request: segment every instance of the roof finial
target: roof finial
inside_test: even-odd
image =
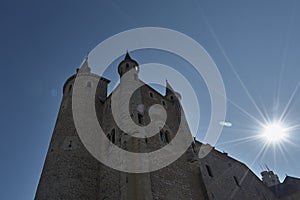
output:
[[[168,93],[169,94],[174,92],[174,90],[170,84],[169,83],[167,79],[166,80],[166,93]]]
[[[125,59],[123,60],[128,60],[126,59],[131,60],[131,58],[127,49],[126,52]]]
[[[88,51],[83,62],[79,70],[79,73],[90,73],[91,70],[88,64],[88,57],[89,53]]]

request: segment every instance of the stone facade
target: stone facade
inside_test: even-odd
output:
[[[111,111],[111,95],[107,97],[107,86],[110,81],[91,73],[86,61],[78,72],[67,80],[63,89],[63,97],[56,123],[35,197],[36,200],[47,200],[51,199],[60,200],[110,200],[147,200],[153,199],[172,200],[177,199],[188,200],[215,199],[219,200],[236,199],[252,200],[257,199],[272,200],[277,198],[244,164],[214,149],[206,157],[199,159],[198,154],[202,143],[195,141],[180,158],[168,166],[156,171],[148,173],[125,173],[110,168],[101,163],[86,150],[79,137],[74,124],[72,112],[72,89],[76,76],[96,77],[100,80],[97,86],[87,81],[87,90],[92,87],[97,87],[95,99],[95,104],[98,120],[111,142],[123,149],[133,152],[149,152],[159,149],[170,142],[177,130],[180,117],[184,112],[180,108],[180,96],[167,84],[166,94],[162,95],[146,84],[135,91],[131,98],[129,110],[133,121],[142,127],[150,121],[148,110],[152,104],[161,104],[167,111],[167,120],[161,131],[151,137],[139,138],[132,137],[120,130],[116,124]],[[130,70],[135,69],[133,80],[143,82],[138,77],[138,64],[127,54],[125,58],[120,64],[118,70],[121,77]],[[191,134],[187,126],[186,134]],[[123,87],[121,83],[118,87]]]

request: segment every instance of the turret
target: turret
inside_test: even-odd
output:
[[[263,183],[268,187],[272,187],[271,186],[279,184],[280,182],[277,175],[272,172],[274,171],[267,170],[269,171],[265,171],[261,172],[262,178]]]
[[[135,70],[136,73],[135,74],[137,75],[139,71],[139,66],[137,62],[138,61],[133,60],[130,56],[128,52],[127,52],[123,61],[121,61],[118,67],[118,72],[121,78],[126,72],[127,72],[131,70],[131,69]]]
[[[180,102],[181,98],[181,97],[180,93],[179,93],[175,91],[174,90],[171,85],[170,85],[168,81],[166,81],[166,96],[168,99],[173,101],[174,100],[177,98]]]
[[[76,77],[77,76],[93,76],[100,79],[99,80],[97,87],[96,96],[97,97],[102,101],[104,102],[107,97],[107,89],[108,85],[110,82],[111,81],[103,77],[99,77],[98,75],[91,73],[91,69],[89,66],[88,61],[88,57],[86,57],[83,63],[80,67],[81,68],[77,68],[76,73],[67,80],[64,85],[63,90],[64,95],[67,94],[72,94],[73,84],[74,84],[74,80]],[[92,85],[91,81],[88,81],[87,79],[86,87],[92,87]]]
[[[100,176],[100,163],[90,154],[82,143],[74,123],[73,112],[73,98],[75,78],[79,76],[83,77],[86,82],[84,82],[87,91],[97,87],[96,97],[97,97],[106,99],[107,85],[110,81],[92,73],[86,58],[81,67],[77,69],[77,73],[71,76],[64,85],[62,101],[55,126],[47,154],[44,166],[36,193],[35,200],[60,199],[70,199],[74,200],[83,199],[99,199],[100,187],[94,187],[99,184]],[[99,80],[98,83],[94,81],[92,80]]]

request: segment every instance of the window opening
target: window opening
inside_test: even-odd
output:
[[[206,165],[205,165],[209,176],[212,177],[213,177],[213,176],[210,166]]]
[[[114,145],[115,143],[116,136],[115,133],[115,129],[112,129],[111,134],[111,140]]]
[[[240,186],[239,182],[236,176],[233,176],[235,182],[237,186]]]
[[[143,124],[143,115],[139,113],[138,114],[138,122],[139,124]]]

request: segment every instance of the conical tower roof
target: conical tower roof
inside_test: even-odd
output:
[[[87,55],[84,61],[79,69],[79,73],[90,73],[91,71],[91,69],[88,64],[88,57]]]
[[[137,61],[133,60],[130,56],[128,51],[127,51],[124,59],[120,63],[118,66],[118,72],[121,77],[124,73],[125,73],[133,68],[134,68],[138,71],[139,71],[139,67],[138,69],[139,63],[138,65]]]

